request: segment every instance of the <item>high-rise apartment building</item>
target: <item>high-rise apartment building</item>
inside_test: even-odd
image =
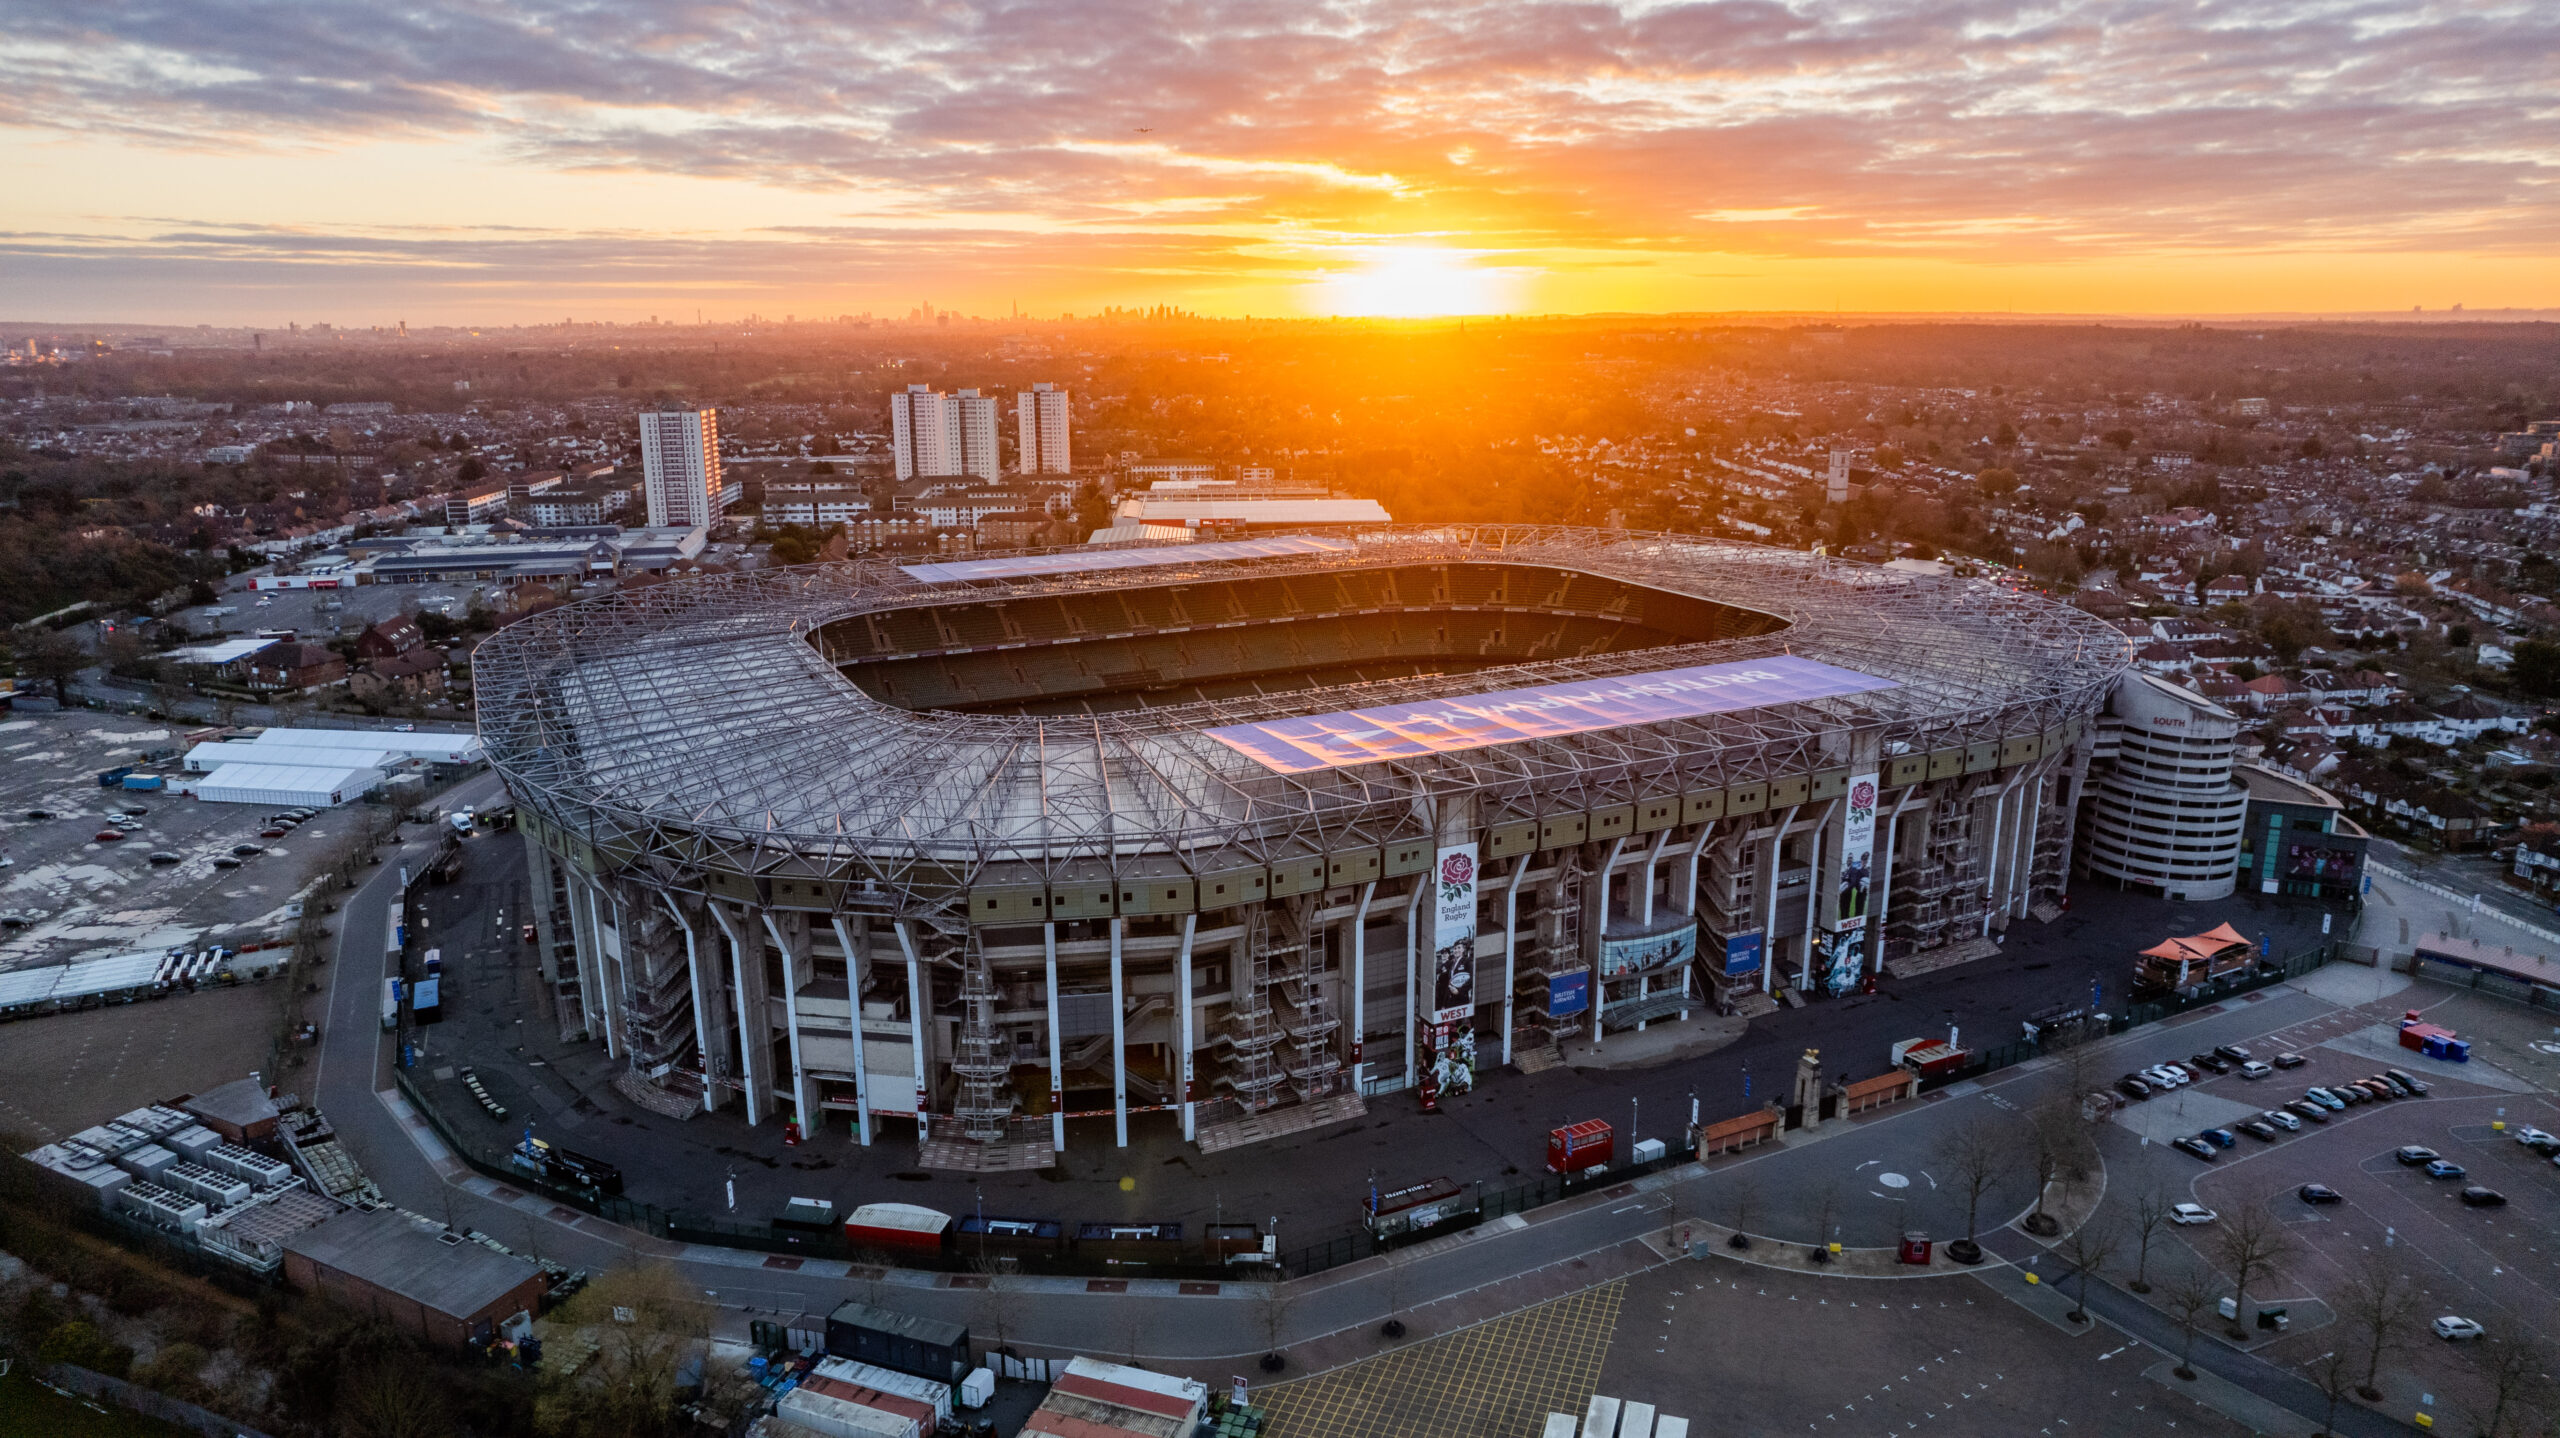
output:
[[[1023,474],[1072,474],[1069,394],[1052,383],[1039,383],[1017,394],[1018,462]]]
[[[892,438],[897,480],[964,475],[973,475],[992,482],[1001,478],[996,399],[969,388],[946,396],[925,385],[912,385],[891,396]]]
[[[716,410],[652,409],[639,414],[646,521],[649,526],[704,527],[716,522],[727,505],[719,453]]]

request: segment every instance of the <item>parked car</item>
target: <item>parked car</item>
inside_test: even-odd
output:
[[[236,856],[245,857],[261,854],[265,851],[263,847],[256,844],[243,843],[233,846],[231,853]]]
[[[2127,1075],[2115,1082],[2114,1088],[2128,1099],[2145,1100],[2152,1096],[2151,1087],[2135,1075]]]
[[[2372,1100],[2378,1102],[2390,1101],[2400,1096],[2388,1084],[2376,1079],[2368,1078],[2355,1081],[2351,1087],[2366,1094]]]
[[[2253,1080],[2271,1076],[2275,1071],[2273,1067],[2262,1061],[2251,1060],[2242,1064],[2239,1071],[2242,1077]]]
[[[2348,1106],[2345,1100],[2326,1089],[2314,1086],[2306,1091],[2306,1099],[2326,1110],[2333,1112],[2344,1110]]]
[[[537,941],[537,932],[535,924],[529,922],[521,925],[521,941],[529,944]]]
[[[2211,1054],[2198,1054],[2190,1057],[2187,1061],[2190,1065],[2216,1075],[2223,1075],[2231,1072],[2233,1064]]]
[[[2197,1136],[2214,1144],[2218,1147],[2227,1149],[2236,1146],[2236,1135],[2229,1129],[2216,1127],[2200,1130]]]
[[[136,818],[147,817],[150,811],[146,806],[138,805],[129,805],[121,808],[118,812],[126,816]]]
[[[2400,1098],[2415,1096],[2415,1091],[2400,1081],[2391,1077],[2386,1073],[2372,1076],[2372,1081],[2382,1084],[2390,1090],[2393,1097]]]
[[[2438,1159],[2425,1165],[2425,1172],[2430,1179],[2461,1179],[2467,1177],[2467,1170],[2460,1164],[2444,1159]]]
[[[223,855],[215,858],[212,862],[214,867],[218,869],[236,869],[242,867],[242,860],[228,855]]]
[[[2482,1186],[2471,1186],[2463,1189],[2459,1196],[2463,1205],[2475,1207],[2496,1207],[2505,1205],[2508,1201],[2501,1192]]]
[[[2172,1146],[2199,1158],[2209,1161],[2216,1160],[2219,1155],[2218,1150],[2210,1143],[2200,1138],[2189,1136],[2172,1140]]]
[[[289,832],[285,827],[270,827],[260,831],[259,838],[271,840],[286,837]]]
[[[2516,1141],[2534,1151],[2543,1154],[2560,1154],[2560,1137],[2529,1125],[2518,1130],[2515,1135]]]
[[[2306,1183],[2297,1190],[2301,1202],[2312,1205],[2336,1204],[2343,1201],[2343,1195],[2329,1186],[2319,1183]]]
[[[2182,1202],[2174,1205],[2170,1212],[2171,1222],[2181,1225],[2195,1225],[2213,1223],[2219,1218],[2214,1210],[2192,1202]]]
[[[148,862],[153,865],[168,865],[183,862],[183,856],[175,852],[169,851],[156,851],[148,856]]]
[[[2306,1098],[2290,1102],[2285,1108],[2296,1114],[2317,1123],[2326,1123],[2329,1119],[2330,1111],[2326,1107]]]
[[[2484,1336],[2485,1328],[2476,1321],[2455,1315],[2444,1315],[2432,1321],[2431,1327],[2436,1336],[2447,1341],[2459,1341],[2477,1339]]]
[[[2403,1166],[2417,1166],[2436,1161],[2439,1157],[2436,1151],[2422,1145],[2406,1145],[2395,1150],[2393,1156]]]
[[[54,811],[42,808],[30,808],[24,812],[23,818],[31,822],[38,822],[50,820],[56,817]]]
[[[97,832],[94,837],[97,842],[119,842],[128,837],[122,830],[110,827]]]
[[[2302,1054],[2291,1052],[2277,1054],[2273,1061],[2275,1068],[2287,1070],[2304,1066],[2308,1061]]]
[[[2139,1075],[2163,1090],[2172,1090],[2180,1086],[2185,1082],[2184,1078],[2163,1064],[2143,1071]]]
[[[2235,1064],[2245,1064],[2251,1062],[2254,1057],[2253,1052],[2243,1046],[2225,1044],[2216,1047],[2213,1053]]]
[[[2302,1125],[2299,1117],[2283,1109],[2271,1109],[2260,1113],[2259,1119],[2287,1132],[2299,1131]]]
[[[2275,1127],[2261,1119],[2252,1118],[2241,1121],[2234,1126],[2241,1132],[2266,1142],[2275,1142],[2280,1135]]]
[[[2430,1085],[2406,1072],[2395,1068],[2385,1072],[2416,1095],[2422,1095],[2429,1091]]]

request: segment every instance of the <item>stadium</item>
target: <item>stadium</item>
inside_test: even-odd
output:
[[[1386,528],[1350,534],[1007,555],[940,563],[860,562],[678,580],[552,611],[505,628],[474,659],[483,736],[532,849],[541,950],[563,1021],[628,1064],[623,1091],[669,1112],[741,1107],[747,1121],[921,1142],[928,1167],[1009,1168],[1050,1164],[1075,1119],[1171,1125],[1209,1151],[1347,1118],[1385,1088],[1464,1089],[1480,1062],[1538,1067],[1567,1036],[1596,1042],[1721,1011],[1754,1012],[1979,954],[1997,931],[2063,891],[2095,715],[2130,660],[2123,638],[2082,613],[2005,586],[1692,537],[1560,528]]]

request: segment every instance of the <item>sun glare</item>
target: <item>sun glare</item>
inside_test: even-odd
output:
[[[1425,317],[1502,312],[1507,275],[1474,264],[1466,253],[1448,248],[1396,246],[1366,250],[1357,268],[1344,272],[1322,286],[1323,301],[1318,308],[1328,313],[1374,317]]]

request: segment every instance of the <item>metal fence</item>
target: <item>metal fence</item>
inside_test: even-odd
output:
[[[943,1253],[856,1251],[837,1230],[804,1231],[665,1210],[650,1204],[550,1185],[512,1163],[506,1152],[457,1134],[404,1070],[394,1069],[395,1082],[456,1156],[488,1177],[662,1239],[802,1257],[959,1272],[1000,1264],[1009,1271],[1060,1276],[1235,1279],[1239,1270],[1193,1258],[1177,1262],[1131,1262],[1095,1258],[1071,1250],[972,1253],[965,1238]],[[1585,1176],[1545,1174],[1506,1186],[1477,1185],[1473,1210],[1454,1221],[1383,1240],[1358,1224],[1279,1255],[1279,1269],[1290,1278],[1316,1274],[1403,1246],[1611,1187],[1692,1161],[1686,1150],[1675,1147],[1659,1158],[1620,1165]],[[2110,1019],[2108,1032],[2116,1034],[2301,976],[2329,962],[2335,946],[2326,942],[2184,994],[2138,1003]],[[1924,1081],[1923,1088],[1935,1088],[2025,1062],[2045,1051],[2023,1038],[1981,1052],[1975,1064],[1959,1072]]]

